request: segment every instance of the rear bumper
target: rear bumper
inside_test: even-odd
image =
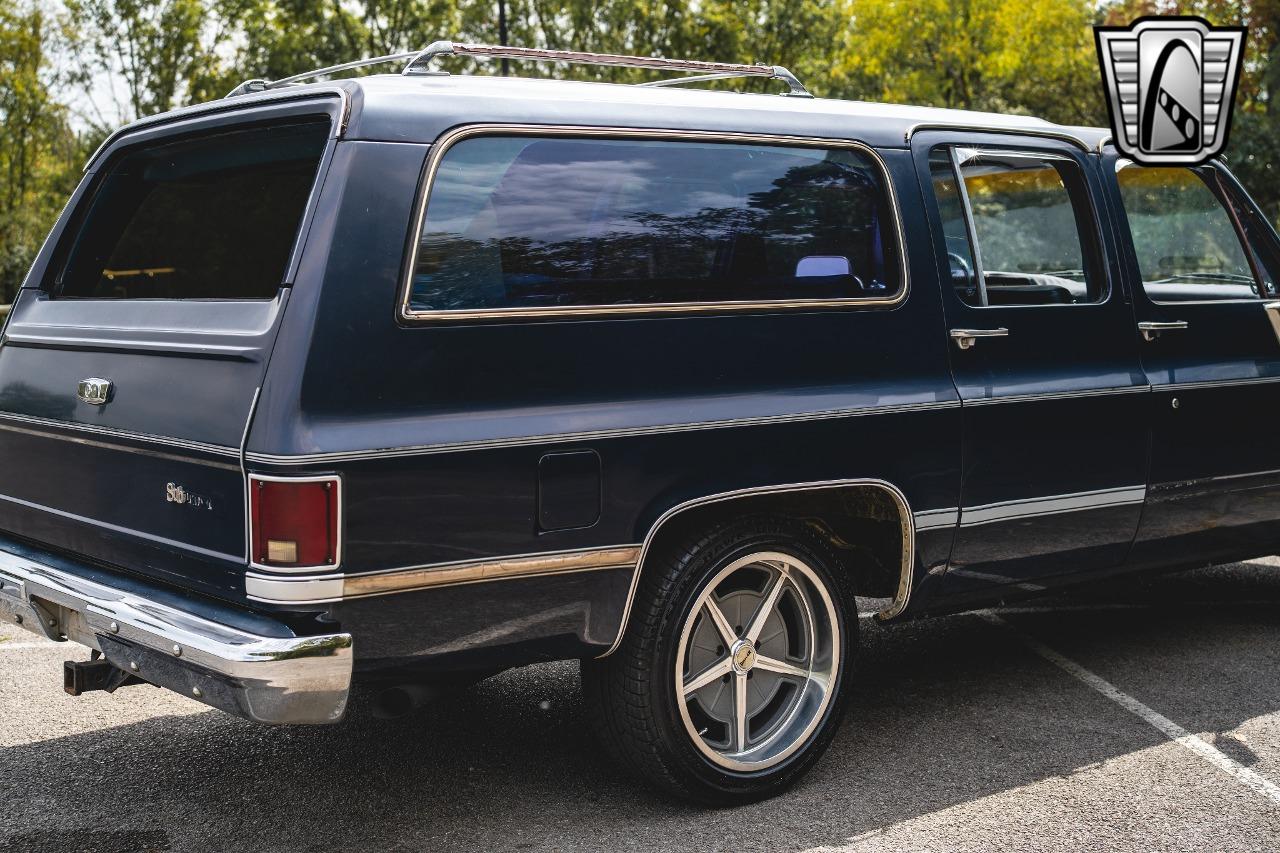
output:
[[[353,660],[352,639],[348,633],[296,637],[286,626],[257,616],[252,630],[194,612],[171,593],[148,594],[148,590],[93,569],[78,570],[60,560],[43,560],[10,550],[7,541],[0,549],[0,622],[17,625],[54,640],[70,640],[100,651],[109,662],[152,683],[256,722],[275,724],[319,724],[337,722],[344,714],[350,689]]]

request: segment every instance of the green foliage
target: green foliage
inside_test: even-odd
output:
[[[1273,220],[1280,217],[1280,112],[1271,108],[1272,95],[1280,89],[1280,62],[1270,62],[1280,36],[1280,0],[1020,0],[628,0],[505,0],[509,43],[533,46],[784,64],[819,95],[1031,114],[1070,124],[1103,124],[1106,116],[1090,25],[1127,22],[1143,14],[1199,14],[1216,23],[1245,21],[1250,32],[1229,153],[1231,166]],[[10,299],[75,183],[84,157],[113,126],[141,116],[221,96],[246,77],[277,78],[354,58],[416,49],[441,38],[497,42],[499,0],[11,0],[0,9],[0,300]],[[512,73],[629,82],[650,78],[646,71],[512,62]],[[498,74],[498,63],[450,60],[442,68]],[[760,81],[712,83],[730,88],[766,88]]]
[[[1016,4],[998,0],[846,0],[850,23],[844,30],[843,48],[832,74],[831,90],[837,96],[993,111],[1030,113],[1068,124],[1105,123],[1105,107],[1099,92],[1099,75],[1092,38],[1093,6],[1088,0],[1025,0]]]
[[[0,146],[0,300],[10,301],[41,245],[48,230],[79,178],[79,165],[91,140],[78,136],[68,124],[68,111],[52,94],[59,82],[52,68],[50,49],[61,37],[59,29],[40,8],[33,6],[0,7]]]

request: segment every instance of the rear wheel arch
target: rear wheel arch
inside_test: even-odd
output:
[[[727,519],[749,515],[769,515],[803,522],[822,535],[841,558],[843,568],[852,575],[858,594],[893,600],[878,616],[890,620],[905,610],[911,591],[915,559],[915,530],[909,501],[900,489],[886,480],[863,478],[761,486],[702,496],[673,505],[658,516],[645,533],[616,640],[601,658],[616,651],[628,629],[638,586],[653,553],[665,544],[694,537]]]

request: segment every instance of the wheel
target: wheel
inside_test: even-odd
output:
[[[854,599],[847,579],[826,542],[804,526],[780,519],[759,517],[728,521],[695,541],[651,556],[637,593],[627,634],[613,656],[583,664],[583,680],[590,718],[607,752],[652,784],[679,797],[713,805],[743,804],[776,795],[795,781],[816,761],[832,739],[843,709],[845,675],[857,634]]]

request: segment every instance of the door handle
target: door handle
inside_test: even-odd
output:
[[[1184,321],[1172,321],[1164,322],[1144,321],[1138,323],[1138,328],[1144,339],[1149,342],[1155,340],[1162,332],[1169,331],[1186,330],[1189,326],[1188,322]]]
[[[948,333],[960,350],[968,350],[976,344],[978,338],[1001,337],[1008,336],[1009,332],[1008,328],[996,328],[994,329],[953,329]]]

